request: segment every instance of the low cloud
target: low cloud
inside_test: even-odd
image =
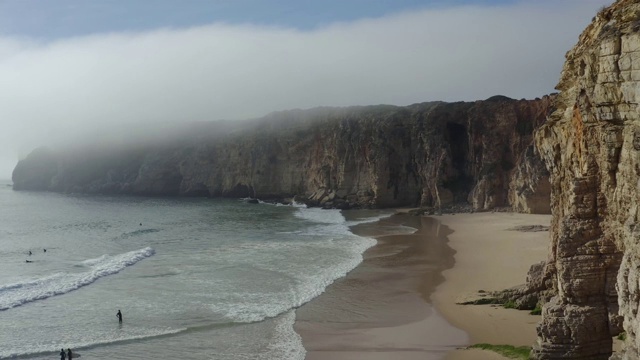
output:
[[[472,6],[432,9],[332,25],[308,32],[286,28],[220,24],[184,29],[166,29],[137,33],[115,33],[66,39],[48,43],[40,43],[28,39],[0,38],[0,177],[6,177],[19,156],[23,156],[37,146],[58,143],[99,129],[130,126],[134,123],[253,118],[277,110],[323,106],[367,105],[384,103],[401,105],[434,100],[454,101],[483,99],[498,94],[519,98],[532,98],[551,93],[559,77],[565,54],[576,42],[579,34],[601,6],[611,2],[600,0],[544,0],[511,5],[486,7]]]

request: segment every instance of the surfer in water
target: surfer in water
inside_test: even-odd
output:
[[[70,348],[68,348],[67,351],[68,357],[67,355],[68,360],[72,360],[72,352]]]
[[[119,309],[116,315],[117,316],[120,323],[122,323],[122,314],[120,310]]]
[[[61,360],[66,360],[66,354],[63,348],[62,347],[60,354],[60,356]]]
[[[30,252],[29,250],[28,255],[31,256],[32,254],[31,250]]]

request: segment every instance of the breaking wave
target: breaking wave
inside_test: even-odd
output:
[[[83,265],[88,266],[90,270],[82,273],[58,273],[44,277],[6,285],[0,285],[0,311],[9,309],[23,305],[32,302],[49,298],[55,296],[64,294],[90,284],[103,277],[115,274],[145,258],[152,256],[155,252],[151,247],[141,249],[113,256],[105,255],[98,258],[86,260],[82,262]]]

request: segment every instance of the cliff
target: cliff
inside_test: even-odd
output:
[[[543,306],[542,321],[538,328],[538,339],[532,354],[535,359],[608,359],[612,353],[612,337],[624,330],[626,334],[626,348],[620,356],[625,359],[640,359],[640,320],[638,313],[640,302],[640,236],[638,200],[640,196],[640,118],[638,111],[640,99],[640,5],[637,0],[620,0],[608,8],[601,10],[581,35],[577,44],[566,56],[566,60],[557,89],[561,91],[556,102],[557,109],[536,133],[536,145],[549,170],[552,195],[552,241],[549,260],[544,267],[544,278],[550,279],[555,295]]]
[[[552,96],[534,100],[517,100],[496,96],[484,101],[451,103],[435,102],[417,104],[405,107],[377,106],[296,110],[273,113],[263,118],[233,125],[214,123],[184,126],[180,138],[147,141],[143,144],[102,147],[98,144],[81,148],[58,150],[39,149],[17,164],[13,174],[14,189],[70,192],[197,196],[254,197],[265,199],[296,197],[301,201],[327,207],[386,207],[416,205],[444,207],[455,202],[469,202],[474,208],[483,210],[512,205],[517,211],[542,213],[550,211],[548,173],[533,147],[533,129],[543,124],[551,111]]]

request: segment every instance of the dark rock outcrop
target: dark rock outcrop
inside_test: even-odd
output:
[[[405,107],[383,106],[324,108],[278,112],[257,120],[230,125],[226,122],[222,136],[217,125],[202,126],[190,136],[184,130],[181,140],[173,140],[170,145],[160,142],[134,147],[120,147],[117,151],[101,149],[97,146],[87,149],[35,152],[17,165],[13,173],[14,188],[18,190],[43,190],[65,192],[112,193],[155,195],[245,197],[268,199],[293,197],[318,206],[345,208],[356,207],[387,207],[413,205],[441,207],[457,202],[469,202],[475,209],[482,210],[514,205],[518,211],[548,213],[548,175],[533,147],[533,130],[542,124],[551,110],[552,95],[534,100],[515,100],[497,95],[485,101],[451,103],[435,102],[417,104]],[[47,164],[40,171],[33,166],[42,163]]]

